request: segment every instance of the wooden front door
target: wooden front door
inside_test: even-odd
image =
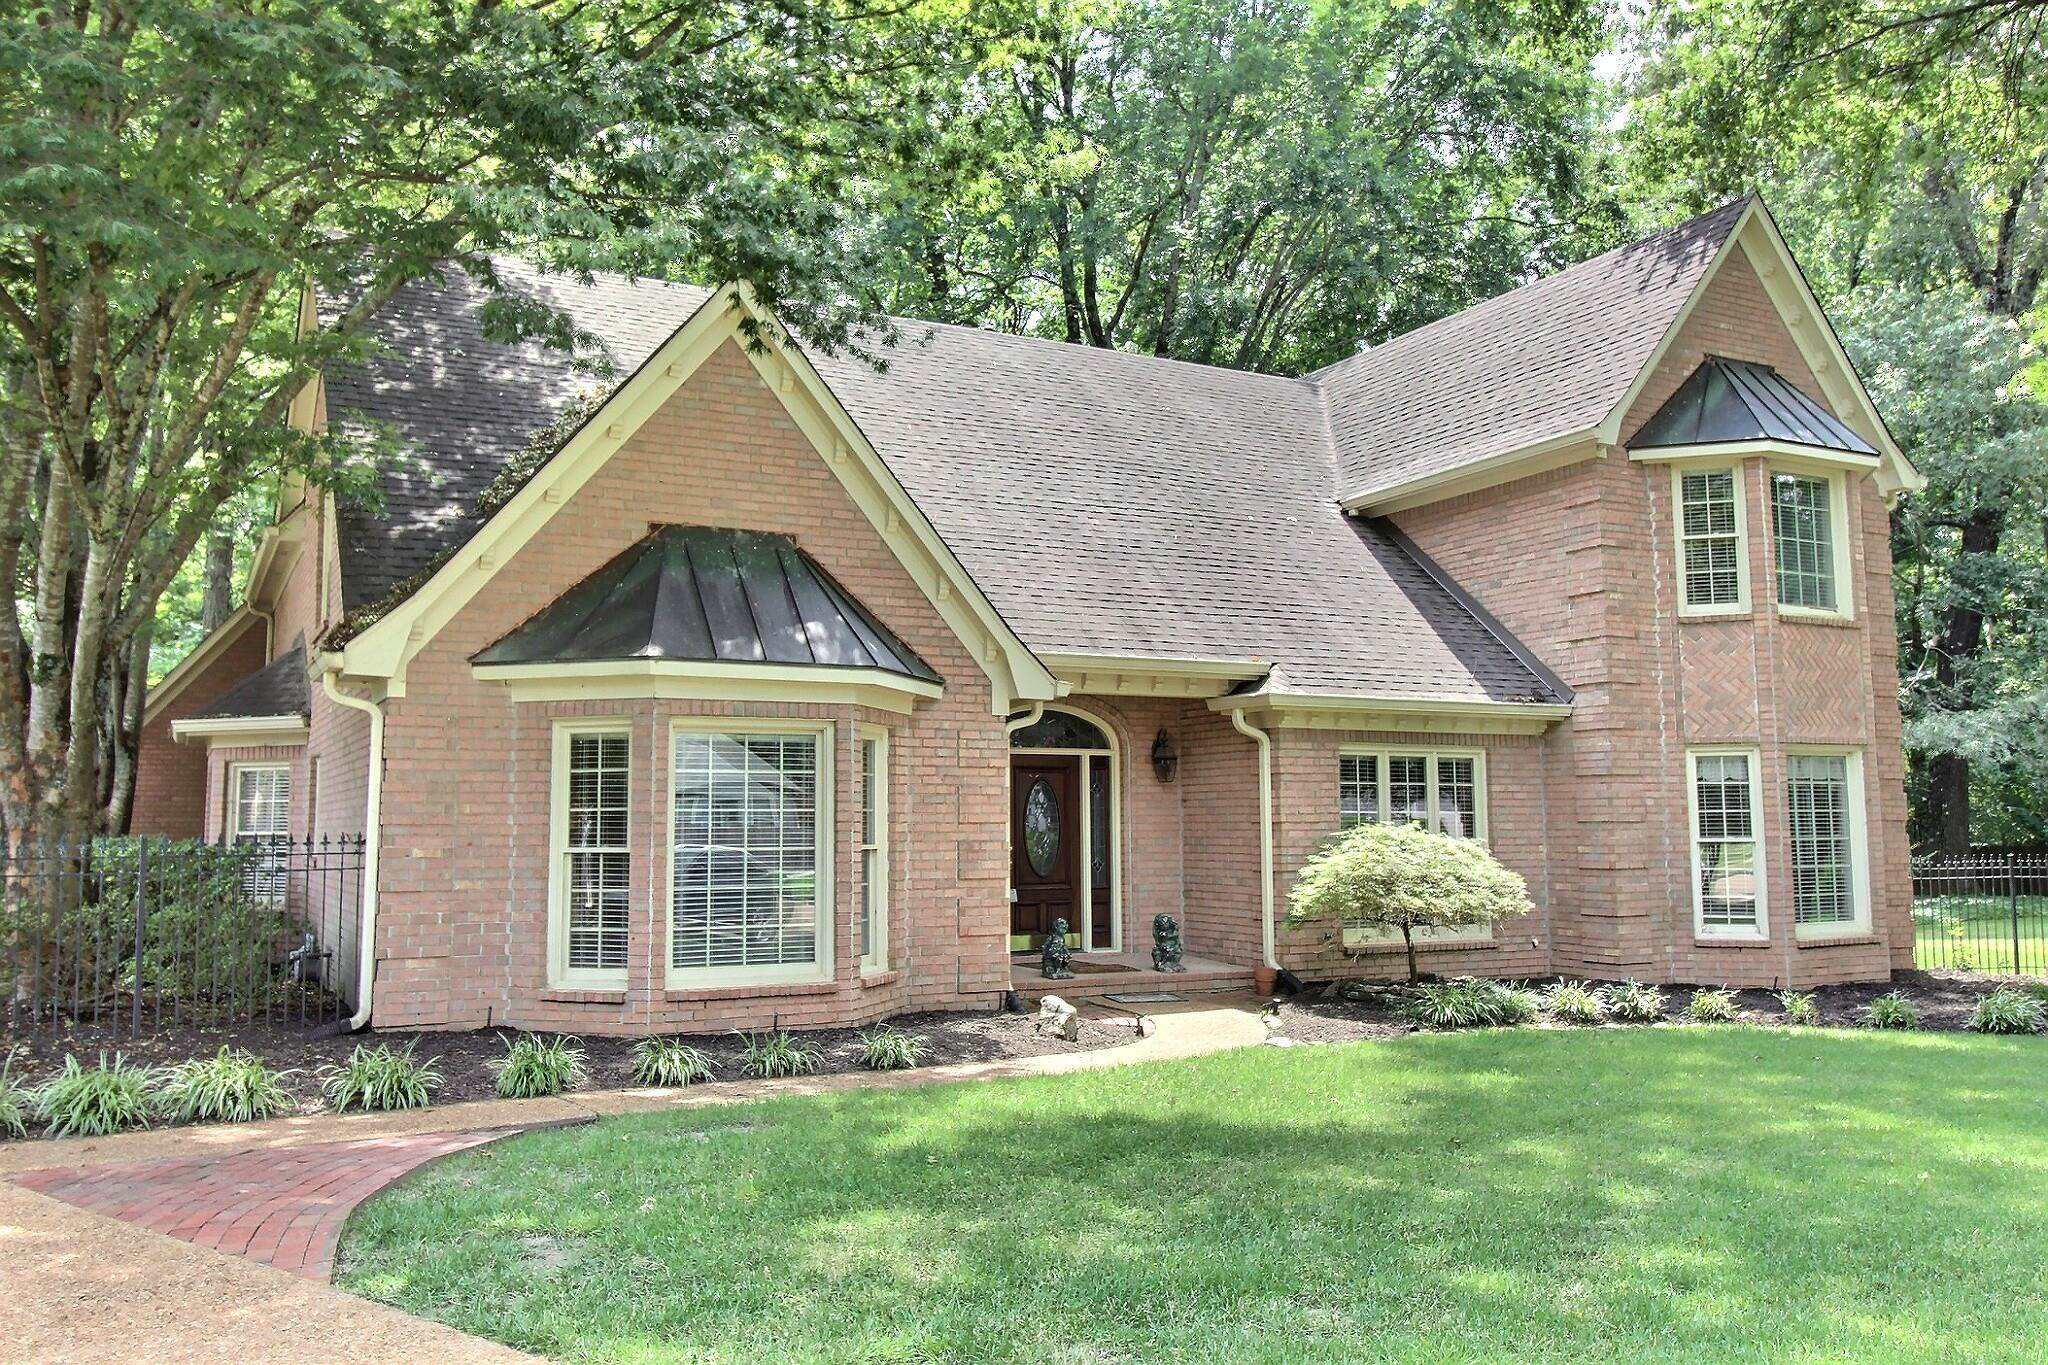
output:
[[[1018,755],[1013,758],[1011,827],[1012,881],[1016,897],[1012,907],[1012,936],[1028,936],[1035,946],[1059,918],[1067,920],[1070,945],[1080,948],[1081,919],[1080,821],[1086,819],[1079,792],[1079,759],[1073,755]]]

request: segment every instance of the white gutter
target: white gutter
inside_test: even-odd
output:
[[[1275,907],[1271,736],[1247,722],[1242,707],[1229,712],[1234,729],[1254,740],[1258,747],[1259,777],[1260,882],[1262,944],[1264,965],[1277,971],[1281,969],[1276,957],[1274,913]]]
[[[369,714],[371,729],[364,836],[363,895],[359,927],[358,1008],[346,1026],[351,1033],[367,1026],[372,1010],[375,965],[384,731],[384,712],[378,704],[340,692],[336,684],[336,671],[323,668],[322,683],[326,695],[337,704]]]

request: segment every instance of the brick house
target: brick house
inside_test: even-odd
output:
[[[1295,379],[907,321],[886,368],[742,336],[751,296],[611,276],[577,283],[502,261],[506,284],[569,315],[610,373],[482,334],[482,290],[462,277],[408,286],[380,318],[384,356],[309,389],[294,420],[395,433],[408,455],[387,467],[376,507],[287,489],[241,610],[155,693],[147,714],[137,830],[212,837],[367,833],[366,1015],[386,1028],[506,1024],[597,1033],[851,1023],[1041,990],[1030,945],[1065,918],[1087,966],[1072,992],[1144,989],[1155,913],[1183,924],[1192,988],[1245,984],[1261,963],[1316,977],[1400,972],[1399,944],[1285,924],[1290,878],[1319,842],[1348,821],[1414,819],[1486,842],[1527,879],[1535,911],[1488,934],[1426,943],[1432,971],[1798,985],[1883,977],[1913,952],[1886,508],[1920,479],[1893,443],[1761,203],[1746,199]]]

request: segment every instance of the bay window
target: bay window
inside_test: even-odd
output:
[[[1789,613],[1842,616],[1849,614],[1847,536],[1842,477],[1834,474],[1814,474],[1773,470],[1771,477],[1773,529],[1778,604]]]
[[[1787,792],[1790,827],[1790,856],[1796,930],[1803,938],[1868,931],[1869,921],[1865,842],[1859,754],[1852,752],[1801,751],[1788,756]]]
[[[1762,937],[1765,932],[1762,862],[1758,832],[1761,826],[1758,754],[1748,750],[1708,750],[1689,753],[1689,791],[1693,825],[1692,852],[1696,932],[1703,937]]]
[[[615,724],[558,724],[555,734],[551,821],[550,914],[550,978],[557,985],[612,989],[626,985],[630,910],[631,741],[627,730]]]
[[[1749,605],[1743,486],[1740,468],[1694,469],[1674,468],[1678,517],[1682,614],[1745,610]]]

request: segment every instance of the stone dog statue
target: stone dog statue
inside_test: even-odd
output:
[[[1071,964],[1073,954],[1067,943],[1068,923],[1064,918],[1058,918],[1043,941],[1041,952],[1042,958],[1042,974],[1046,980],[1070,980],[1074,975]]]
[[[1184,950],[1180,927],[1170,914],[1160,913],[1155,915],[1153,926],[1152,964],[1155,971],[1179,974],[1187,969],[1182,961]]]

